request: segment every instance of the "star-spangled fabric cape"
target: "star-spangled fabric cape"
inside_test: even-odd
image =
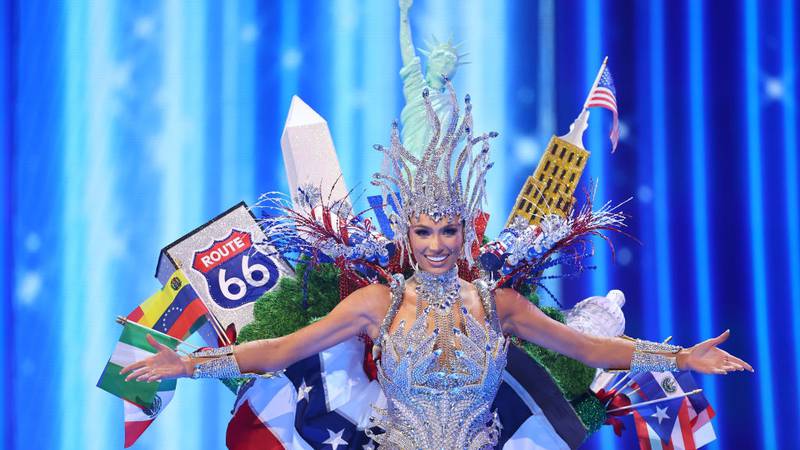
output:
[[[377,381],[369,379],[363,368],[364,344],[359,338],[353,338],[294,364],[287,369],[284,377],[255,379],[241,388],[227,432],[226,442],[230,450],[330,449],[368,449],[372,445],[363,430],[368,426],[373,404],[385,408],[386,400]],[[499,448],[506,450],[529,449],[535,446],[550,449],[576,449],[583,441],[587,434],[576,414],[545,370],[520,349],[511,347],[504,379],[492,408],[497,409],[503,426]]]

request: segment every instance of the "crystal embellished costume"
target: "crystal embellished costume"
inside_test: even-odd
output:
[[[348,284],[339,284],[342,297],[367,284],[385,281],[391,286],[391,302],[372,347],[372,359],[376,364],[376,376],[386,400],[385,407],[372,405],[371,419],[359,427],[383,449],[488,449],[503,444],[501,415],[491,407],[500,390],[509,357],[509,339],[502,333],[494,302],[494,288],[538,284],[543,270],[553,265],[577,264],[591,250],[581,239],[601,229],[613,229],[623,218],[605,208],[597,212],[588,207],[568,219],[549,215],[541,225],[517,223],[501,232],[500,239],[484,245],[476,227],[486,198],[486,175],[492,165],[489,159],[489,143],[498,133],[474,133],[470,97],[465,97],[462,119],[452,84],[444,80],[451,107],[445,123],[441,121],[426,90],[422,96],[431,136],[422,156],[413,155],[401,141],[397,123],[392,127],[391,146],[375,146],[384,156],[382,170],[374,174],[372,183],[381,190],[392,241],[371,228],[371,221],[342,212],[335,201],[326,203],[323,193],[309,185],[300,190],[298,208],[278,205],[279,214],[270,215],[261,222],[271,246],[283,255],[300,255],[311,263],[333,261]],[[462,303],[457,265],[439,276],[419,270],[415,273],[417,308],[414,322],[392,325],[402,303],[406,280],[399,272],[414,265],[409,239],[410,224],[424,214],[434,222],[460,221],[463,226],[462,262],[480,295],[485,317],[474,317]],[[549,424],[545,423],[547,437],[557,434]],[[528,415],[539,407],[525,404]]]
[[[489,158],[490,142],[498,133],[474,133],[470,97],[465,97],[462,118],[453,85],[443,75],[444,91],[426,80],[418,57],[404,57],[403,78],[406,105],[402,111],[403,127],[394,122],[389,147],[373,146],[383,154],[383,167],[372,176],[372,184],[380,189],[383,202],[370,202],[381,231],[365,212],[353,212],[349,196],[333,198],[341,173],[326,193],[321,184],[306,181],[290,194],[292,204],[275,192],[260,197],[262,241],[252,241],[252,250],[264,257],[295,264],[297,278],[280,279],[275,292],[258,299],[258,326],[241,333],[248,340],[264,339],[302,328],[333,309],[328,298],[309,301],[309,279],[317,278],[317,293],[338,291],[340,301],[368,284],[388,282],[391,301],[374,342],[366,336],[354,336],[292,364],[284,370],[266,374],[242,373],[232,346],[194,351],[192,378],[229,378],[229,388],[249,377],[239,388],[225,442],[231,450],[262,448],[374,448],[373,442],[388,450],[425,449],[438,450],[528,448],[576,450],[604,421],[621,430],[620,420],[609,416],[629,407],[642,388],[691,391],[685,375],[680,382],[663,374],[677,369],[678,346],[636,340],[629,373],[599,372],[566,357],[542,356],[541,349],[503,334],[493,294],[498,286],[529,292],[540,286],[546,269],[559,265],[562,274],[584,270],[581,261],[594,252],[589,237],[620,231],[625,216],[608,203],[593,211],[590,193],[581,209],[574,209],[574,197],[562,206],[562,200],[571,196],[581,172],[571,172],[568,185],[558,183],[589,154],[579,144],[578,162],[571,164],[574,152],[565,157],[568,148],[550,144],[537,182],[527,185],[515,207],[526,214],[514,216],[494,241],[484,241],[486,177],[493,164]],[[420,271],[412,256],[409,233],[413,222],[423,215],[435,222],[461,223],[464,237],[459,262],[441,275]],[[624,333],[623,293],[612,291],[608,296],[586,299],[566,314],[566,325],[587,334],[615,337]],[[405,296],[406,280],[401,273],[413,269],[417,302],[414,321],[394,323]],[[462,302],[459,264],[479,293],[483,315],[476,318]],[[266,267],[242,257],[242,270],[249,283],[266,283]],[[315,150],[321,132],[305,130],[306,139],[285,139]],[[438,52],[438,67],[448,67],[441,60],[461,58],[448,43]],[[694,398],[691,411],[710,420],[714,411]],[[588,116],[585,105],[577,135],[578,145]],[[413,54],[407,17],[404,26],[409,54]],[[556,196],[544,194],[553,180]],[[249,279],[252,271],[264,273],[261,279]],[[401,1],[402,15],[412,3]],[[288,157],[287,166],[303,167]],[[289,314],[283,315],[276,306],[288,307]]]
[[[603,209],[596,213],[589,207],[569,219],[552,216],[543,221],[544,225],[518,224],[501,232],[501,239],[482,246],[476,225],[486,198],[486,175],[492,165],[489,159],[489,144],[496,132],[478,134],[473,131],[472,108],[469,96],[465,97],[462,118],[453,86],[445,79],[450,109],[445,123],[437,116],[428,91],[423,91],[422,98],[432,135],[420,157],[409,151],[402,142],[397,124],[392,127],[391,146],[374,146],[384,157],[382,170],[373,175],[372,184],[380,188],[393,241],[372,230],[370,221],[343,211],[312,186],[301,188],[297,207],[277,205],[281,214],[270,215],[261,222],[271,246],[283,255],[298,254],[311,263],[333,261],[353,290],[381,280],[390,282],[392,301],[372,348],[372,360],[377,363],[377,378],[387,401],[385,408],[376,408],[364,432],[384,449],[492,449],[502,441],[499,415],[492,408],[506,368],[510,340],[503,336],[494,303],[494,288],[537,284],[543,270],[552,265],[578,264],[590,247],[582,244],[582,238],[600,229],[612,229],[622,218]],[[441,276],[417,270],[415,277],[418,309],[414,323],[392,324],[403,300],[405,267],[414,266],[409,239],[410,224],[424,214],[434,222],[460,220],[464,231],[463,262],[480,294],[486,317],[473,317],[462,303],[457,265]],[[496,267],[488,264],[493,256],[501,263]],[[349,292],[340,286],[343,298]]]
[[[383,354],[378,367],[378,378],[388,402],[386,410],[377,410],[372,422],[384,431],[380,434],[367,432],[383,449],[491,449],[497,444],[500,428],[499,417],[490,408],[499,387],[506,362],[509,341],[502,334],[494,306],[493,294],[484,281],[478,281],[477,285],[487,316],[485,321],[479,321],[463,306],[457,288],[453,301],[442,298],[430,302],[418,301],[416,320],[409,326],[402,320],[393,333],[387,332],[402,302],[405,285],[402,276],[397,276],[391,291],[392,303],[383,323],[378,341],[382,344]],[[457,269],[453,269],[431,283],[458,282]],[[456,313],[463,318],[463,330],[453,325]],[[427,330],[431,317],[436,327],[431,333]]]

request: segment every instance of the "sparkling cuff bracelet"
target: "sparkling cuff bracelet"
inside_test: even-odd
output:
[[[655,372],[678,371],[676,358],[656,353],[649,353],[636,351],[633,355],[630,366],[630,372],[646,372],[651,371]]]
[[[676,353],[680,352],[683,348],[682,347],[665,343],[660,343],[636,339],[635,342],[635,350],[637,351],[649,353]]]
[[[663,353],[676,354],[682,350],[682,347],[664,343],[658,343],[636,339],[635,344],[634,351],[630,366],[630,371],[637,372],[653,371],[655,372],[678,371],[676,356],[668,356]]]
[[[233,346],[226,346],[228,347],[214,348],[197,352],[192,355],[192,357],[205,358],[211,358],[206,361],[195,364],[191,378],[195,379],[202,378],[248,378],[257,377],[257,374],[242,374],[236,361],[233,354]]]

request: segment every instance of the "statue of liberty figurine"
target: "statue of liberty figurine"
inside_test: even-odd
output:
[[[428,144],[430,129],[425,110],[422,94],[427,87],[432,105],[442,123],[447,123],[450,108],[448,96],[444,91],[444,76],[451,80],[457,67],[466,63],[460,60],[467,54],[458,54],[458,45],[453,45],[451,40],[440,43],[434,36],[431,42],[426,42],[428,50],[419,50],[427,59],[427,73],[423,74],[420,57],[416,54],[412,39],[408,12],[414,0],[399,0],[400,14],[400,43],[403,66],[399,72],[402,80],[405,105],[401,112],[401,135],[405,148],[413,154],[421,155]]]

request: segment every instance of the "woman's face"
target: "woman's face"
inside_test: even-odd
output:
[[[444,273],[456,265],[458,259],[460,258],[464,240],[462,220],[458,217],[442,219],[438,223],[433,221],[429,216],[422,214],[418,220],[412,219],[410,223],[409,242],[414,256],[420,269],[424,271],[436,274]]]

